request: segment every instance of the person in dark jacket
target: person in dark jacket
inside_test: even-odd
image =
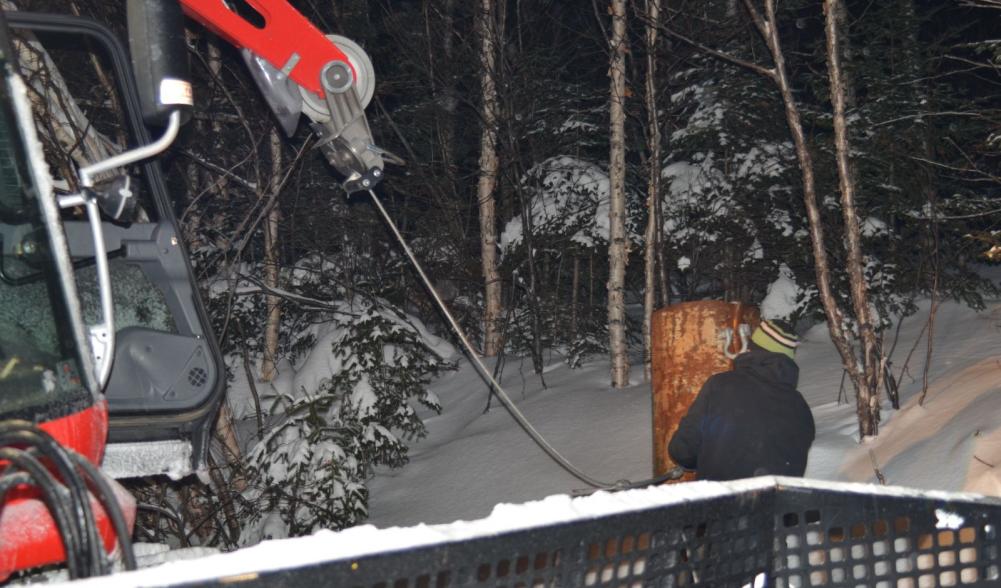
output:
[[[806,467],[808,452],[815,436],[815,424],[809,407],[797,388],[799,369],[794,360],[798,339],[788,324],[774,320],[763,320],[752,335],[748,351],[737,356],[732,370],[712,376],[705,383],[669,443],[668,452],[675,462],[686,469],[696,469],[700,480],[729,480],[764,475],[803,476]]]

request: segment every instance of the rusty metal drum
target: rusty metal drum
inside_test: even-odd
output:
[[[691,301],[677,304],[654,311],[652,319],[652,370],[654,475],[661,475],[676,466],[667,453],[667,444],[705,381],[712,375],[732,369],[732,361],[724,352],[728,342],[727,329],[733,334],[729,347],[731,355],[739,350],[742,343],[741,324],[746,335],[757,326],[759,319],[758,309],[752,306],[721,301]],[[683,480],[694,479],[690,473]]]

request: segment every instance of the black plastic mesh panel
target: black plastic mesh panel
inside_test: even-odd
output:
[[[1001,501],[959,502],[777,486],[744,493],[696,500],[674,505],[474,539],[233,578],[221,578],[206,584],[300,588],[304,586],[339,586],[363,588],[527,587],[604,587],[621,588],[701,586],[736,587],[774,586],[784,588],[819,586],[895,588],[919,588],[945,586],[998,586],[999,582],[998,528],[1001,523]]]
[[[775,555],[772,569],[776,587],[827,586],[857,586],[883,588],[916,588],[948,586],[1000,585],[998,550],[999,507],[966,503],[940,503],[936,501],[897,497],[872,497],[824,492],[790,490],[782,493],[775,516]]]

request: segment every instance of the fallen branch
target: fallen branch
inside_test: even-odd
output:
[[[974,454],[973,457],[975,460],[991,468],[992,468],[996,467],[994,465],[980,458]]]
[[[870,449],[868,452],[873,466],[873,469],[878,480],[881,485],[886,485],[887,483],[885,477],[879,468],[874,452]]]

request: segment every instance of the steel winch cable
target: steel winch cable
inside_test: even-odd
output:
[[[485,366],[462,328],[433,284],[396,225],[373,190],[368,190],[371,199],[403,250],[442,313],[458,337],[479,374],[488,384],[505,408],[517,423],[548,456],[566,471],[589,486],[603,490],[621,490],[644,487],[679,478],[680,474],[677,468],[664,475],[634,482],[624,479],[611,483],[599,480],[587,474],[573,464],[546,440],[514,403],[502,386]]]

